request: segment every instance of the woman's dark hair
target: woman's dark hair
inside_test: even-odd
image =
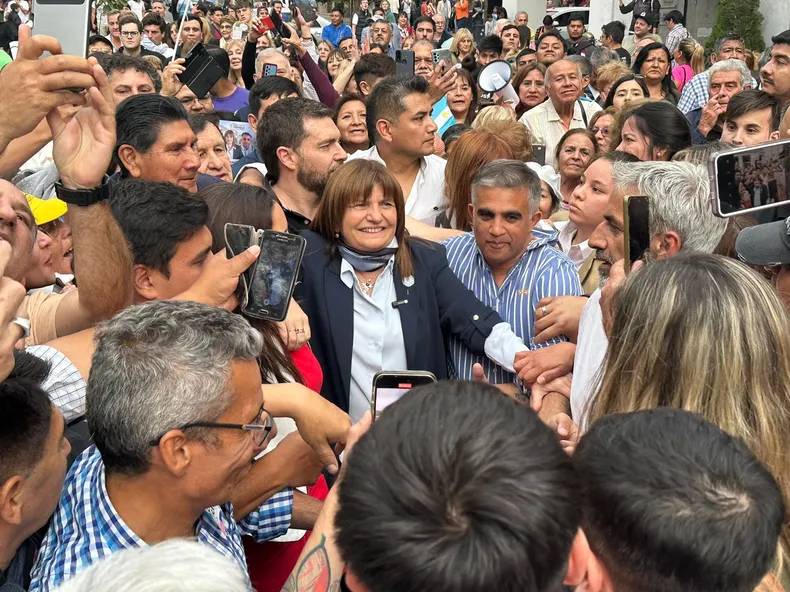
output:
[[[637,75],[641,75],[641,70],[650,52],[656,50],[661,50],[666,54],[668,68],[667,73],[661,83],[664,95],[664,99],[671,102],[676,105],[680,98],[680,94],[672,78],[671,73],[672,56],[670,55],[669,51],[663,43],[658,42],[654,42],[643,47],[636,56],[632,65],[632,71]]]
[[[219,256],[225,256],[223,252],[225,248],[224,228],[226,223],[250,225],[259,230],[271,229],[274,203],[276,199],[269,190],[245,184],[216,183],[203,190],[199,195],[209,207],[209,217],[207,225],[212,234],[212,250]],[[251,325],[260,332],[264,340],[264,347],[258,359],[262,381],[266,384],[291,382],[295,381],[303,384],[303,378],[291,358],[273,322],[251,318],[247,318]]]
[[[642,76],[631,73],[632,74],[626,74],[619,78],[611,87],[604,105],[604,109],[613,106],[613,101],[618,87],[625,82],[634,81],[639,85],[643,92],[645,98],[649,98],[649,90],[646,85]]]
[[[633,119],[637,129],[648,141],[649,150],[652,155],[654,148],[665,148],[669,151],[668,160],[672,158],[676,153],[691,145],[691,133],[689,123],[683,114],[673,104],[663,101],[649,101],[635,109],[624,117],[622,121],[623,128],[628,119]]]

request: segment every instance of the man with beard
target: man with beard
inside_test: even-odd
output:
[[[257,142],[266,170],[266,175],[286,215],[289,231],[294,232],[307,229],[317,210],[318,204],[329,176],[346,160],[347,155],[340,144],[340,133],[332,118],[332,111],[320,103],[305,98],[287,98],[279,101],[267,109],[259,119]]]
[[[771,38],[773,45],[770,52],[771,60],[759,71],[762,82],[762,90],[776,97],[784,110],[790,103],[790,30],[787,30]]]

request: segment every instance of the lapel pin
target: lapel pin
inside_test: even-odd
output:
[[[413,276],[407,276],[402,279],[402,282],[405,287],[411,287],[414,285],[415,281]]]

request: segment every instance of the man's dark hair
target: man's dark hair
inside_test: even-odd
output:
[[[570,15],[568,20],[568,24],[575,21],[580,21],[584,27],[584,16],[583,14],[579,12],[575,12]]]
[[[581,440],[572,458],[579,475],[584,513],[582,527],[594,554],[603,562],[616,590],[626,592],[745,592],[754,590],[775,560],[777,542],[785,514],[784,502],[776,481],[748,449],[744,442],[690,412],[664,408],[607,416],[594,423]]]
[[[88,47],[96,43],[103,43],[109,47],[114,48],[110,41],[107,37],[100,35],[94,35],[96,34],[90,36],[87,43]]]
[[[155,92],[160,93],[162,86],[162,82],[161,77],[157,69],[151,64],[142,58],[121,53],[101,53],[94,56],[110,80],[114,72],[121,72],[132,70],[148,75],[152,82]]]
[[[545,27],[553,26],[554,21],[552,16],[548,14],[543,17],[543,18],[542,22]]]
[[[383,16],[385,13],[385,12],[382,8],[378,7],[376,7],[375,9],[374,7],[373,14],[375,15],[379,13]]]
[[[135,265],[143,265],[159,272],[166,278],[170,277],[169,265],[180,244],[188,240],[207,224],[209,211],[205,201],[184,189],[172,183],[135,180],[125,180],[114,183],[110,202],[111,210],[129,245]]]
[[[116,108],[116,138],[115,160],[121,170],[122,176],[126,176],[128,173],[117,155],[118,148],[123,145],[129,145],[139,152],[145,153],[149,151],[159,138],[161,129],[164,125],[181,121],[189,121],[187,112],[182,104],[177,98],[158,95],[140,94],[125,98]]]
[[[370,83],[375,79],[379,79],[394,76],[396,72],[396,68],[394,60],[387,55],[367,53],[360,58],[354,66],[353,73],[357,85],[364,81]]]
[[[724,115],[724,122],[732,119],[736,119],[750,112],[768,109],[771,109],[770,132],[779,130],[782,112],[780,103],[775,96],[761,90],[751,89],[747,89],[739,92],[731,97]]]
[[[344,16],[344,9],[342,5],[335,5],[332,9],[331,13],[332,12],[338,12],[342,15],[340,16]]]
[[[153,25],[159,27],[161,33],[165,32],[166,25],[166,21],[157,13],[152,12],[143,17],[142,24],[143,29],[144,27]]]
[[[349,570],[371,591],[394,590],[533,592],[557,590],[565,575],[567,558],[578,529],[581,512],[578,496],[579,483],[570,458],[563,452],[555,436],[529,407],[522,405],[488,385],[470,382],[444,382],[416,388],[386,409],[356,445],[350,457],[339,491],[339,507],[335,522],[337,544]]]
[[[498,54],[501,54],[503,50],[503,44],[501,38],[495,35],[489,35],[481,38],[477,48],[479,53],[488,52],[494,52]]]
[[[222,13],[224,16],[225,12],[225,9],[221,6],[214,4],[209,9],[207,15],[210,14],[216,13],[218,11]]]
[[[677,24],[681,25],[685,25],[685,21],[683,13],[678,10],[672,10],[667,13],[664,18],[664,22],[672,21]]]
[[[222,70],[225,77],[227,77],[230,73],[230,60],[227,51],[217,46],[207,45],[206,50]]]
[[[511,24],[507,24],[509,25],[504,26],[501,31],[500,33],[500,37],[501,39],[501,35],[505,33],[505,31],[512,30],[516,30],[519,34],[520,37],[521,33],[517,25]]]
[[[729,32],[717,39],[714,45],[714,53],[717,54],[720,52],[725,42],[734,41],[739,43],[745,47],[745,43],[743,37],[739,34],[735,32]]]
[[[142,33],[143,29],[140,21],[135,14],[131,13],[127,13],[122,15],[119,19],[119,31],[122,26],[132,23],[137,26],[138,32]]]
[[[435,33],[436,29],[435,24],[431,17],[427,16],[423,16],[415,20],[413,27],[415,32],[419,24],[424,23],[429,23]]]
[[[40,386],[48,375],[51,365],[44,360],[22,350],[14,350],[15,365],[9,376],[0,383],[0,485],[5,484],[7,480],[16,475],[27,475],[42,459],[50,429],[52,414],[52,403],[48,395]]]
[[[243,8],[247,8],[251,9],[253,5],[251,1],[252,0],[237,0],[233,3],[235,4],[235,9]]]
[[[207,16],[214,5],[206,0],[201,0],[197,2],[196,9],[200,12]]]
[[[298,86],[291,80],[280,76],[265,76],[257,80],[250,91],[248,101],[250,113],[257,117],[260,109],[261,102],[273,96],[277,96],[283,98],[293,94],[301,96]]]
[[[220,124],[221,118],[214,112],[208,112],[210,113],[195,114],[191,114],[189,118],[190,126],[193,132],[197,135],[203,132],[209,124],[216,127],[221,133]]]
[[[602,32],[605,37],[611,37],[614,42],[621,45],[625,35],[625,25],[619,21],[613,21],[602,26]]]
[[[516,61],[522,57],[524,56],[536,54],[536,51],[533,49],[528,47],[523,49],[518,53],[516,57]]]
[[[429,85],[424,78],[417,76],[412,77],[404,76],[390,77],[383,80],[373,89],[366,102],[366,120],[368,132],[371,143],[377,142],[376,122],[382,119],[395,123],[406,110],[405,99],[412,94],[428,94]]]
[[[241,135],[241,137],[244,137],[245,135],[251,138],[253,136],[250,133],[245,131]]]
[[[566,44],[565,40],[559,32],[555,30],[550,30],[543,33],[536,43],[536,50],[545,38],[550,37],[554,37],[558,39],[561,43],[564,49],[566,48]]]
[[[197,21],[199,24],[202,33],[203,29],[203,22],[198,15],[194,14],[188,14],[183,17],[184,22],[193,21]]]
[[[264,112],[258,122],[257,131],[257,147],[266,167],[268,175],[275,181],[279,178],[280,170],[279,161],[276,152],[279,147],[285,147],[295,150],[299,149],[305,137],[305,119],[316,119],[327,118],[331,119],[332,111],[319,102],[304,98],[286,98],[275,103]]]
[[[772,37],[771,40],[774,45],[781,44],[785,44],[790,45],[790,28]]]

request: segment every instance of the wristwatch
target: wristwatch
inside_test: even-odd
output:
[[[55,183],[56,196],[63,201],[71,205],[80,206],[90,206],[110,198],[110,186],[109,177],[105,175],[101,184],[97,187],[90,189],[66,189],[59,180]]]

